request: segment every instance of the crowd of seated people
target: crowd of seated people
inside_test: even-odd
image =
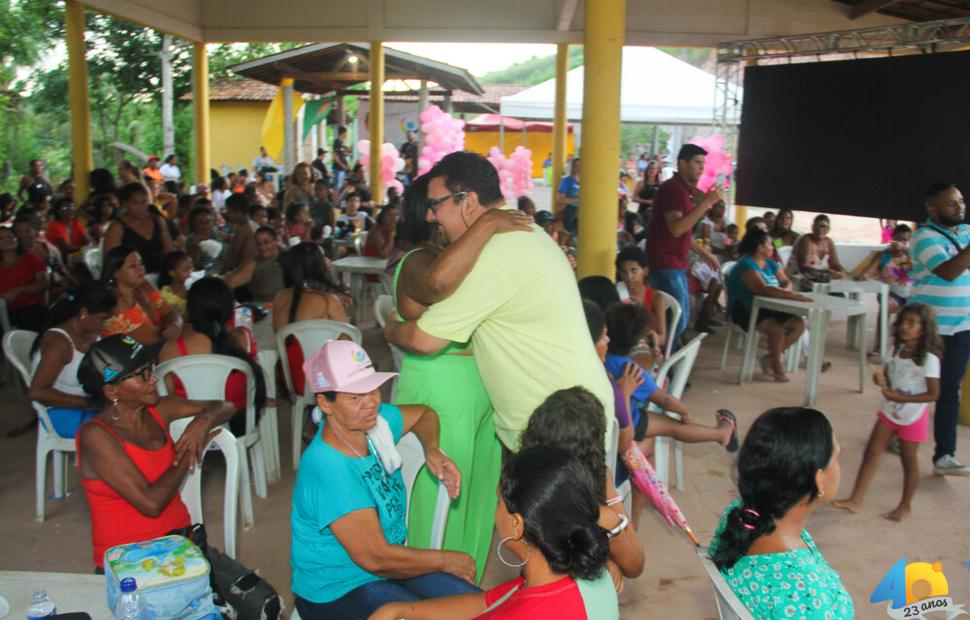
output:
[[[100,568],[105,547],[182,531],[193,525],[177,491],[213,428],[224,423],[238,436],[244,431],[246,379],[240,372],[229,375],[224,402],[189,402],[177,377],[169,376],[168,397],[159,397],[153,365],[188,355],[219,354],[240,359],[254,371],[257,414],[268,402],[253,332],[234,324],[234,306],[250,300],[271,306],[273,332],[299,321],[322,319],[347,323],[354,300],[331,274],[329,262],[357,249],[345,239],[366,237],[360,253],[388,260],[408,320],[454,293],[492,235],[541,228],[487,214],[450,248],[464,262],[447,264],[429,221],[462,207],[458,191],[415,214],[401,209],[401,197],[389,192],[385,204],[375,203],[359,167],[349,168],[338,187],[314,165],[299,164],[277,189],[273,180],[240,172],[185,193],[178,178],[165,177],[157,159],[144,170],[123,162],[116,177],[106,170],[92,172],[92,195],[79,207],[38,180],[22,189],[31,201],[17,213],[0,204],[20,229],[0,227],[0,288],[13,324],[36,332],[29,397],[48,406],[57,434],[78,437],[78,465],[91,512],[95,567]],[[644,548],[636,531],[645,496],[637,492],[629,515],[615,490],[629,475],[622,459],[605,463],[610,421],[618,422],[620,453],[635,448],[652,457],[652,437],[716,443],[733,452],[740,445],[737,423],[730,411],[717,410],[710,425],[698,424],[690,408],[655,384],[652,373],[663,360],[671,330],[664,298],[649,285],[645,239],[653,198],[661,182],[660,162],[648,162],[634,190],[621,193],[615,285],[609,280],[580,282],[586,325],[615,400],[612,411],[582,386],[553,391],[533,413],[518,450],[504,452],[493,514],[477,515],[500,533],[499,558],[522,575],[487,592],[479,589],[482,559],[470,551],[424,549],[404,541],[413,537],[394,445],[410,431],[422,442],[430,469],[458,502],[460,494],[494,492],[461,484],[465,456],[442,446],[453,439],[448,416],[421,402],[398,405],[382,402],[380,388],[393,375],[377,372],[366,350],[346,340],[332,341],[316,352],[286,347],[296,389],[310,385],[318,421],[301,461],[292,501],[292,588],[301,617],[516,618],[554,611],[564,618],[618,618],[617,593],[644,569]],[[851,615],[852,601],[803,528],[806,517],[838,489],[838,445],[824,416],[811,410],[773,410],[759,417],[740,452],[737,501],[727,508],[710,553],[730,584],[751,610],[775,608],[781,591],[809,581],[817,601]],[[699,235],[720,259],[737,261],[725,283],[708,263],[695,261],[693,291],[707,296],[695,325],[698,331],[714,331],[723,285],[727,290],[726,317],[746,329],[755,294],[801,299],[777,259],[779,247],[793,246],[791,268],[801,274],[844,275],[825,216],[817,217],[810,235],[792,233],[792,212],[750,222],[742,234],[720,204],[698,226]],[[579,167],[576,159],[560,197],[569,221],[562,221],[525,198],[518,204],[573,259]],[[756,328],[767,335],[769,352],[760,363],[775,381],[788,381],[780,355],[805,329],[800,318],[762,311]],[[747,574],[776,554],[795,556],[797,565],[762,595],[744,598]],[[905,230],[899,227],[892,246],[866,274],[897,279],[898,304],[904,304]],[[103,252],[100,279],[85,273],[83,251],[100,244]],[[794,472],[802,473],[769,485],[752,483],[765,467]],[[811,446],[796,446],[796,417],[809,421]],[[172,420],[196,418],[176,443],[168,431]],[[475,366],[471,352],[448,350],[460,363]],[[776,533],[781,526],[799,533],[795,542]],[[681,418],[646,411],[650,403]],[[419,178],[413,187],[429,192]]]

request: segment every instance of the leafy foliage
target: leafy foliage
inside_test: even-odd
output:
[[[555,55],[540,57],[533,57],[529,59],[512,65],[505,69],[490,72],[483,76],[479,81],[484,84],[513,84],[534,85],[553,78],[555,74]],[[583,46],[570,46],[568,57],[568,68],[573,69],[583,64]]]

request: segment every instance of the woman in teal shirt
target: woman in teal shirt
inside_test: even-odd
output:
[[[439,424],[436,413],[424,405],[381,405],[379,387],[395,373],[377,373],[365,351],[352,341],[336,340],[328,342],[305,362],[305,379],[312,388],[322,425],[301,459],[293,494],[291,520],[291,549],[292,585],[296,608],[304,620],[324,620],[332,618],[366,618],[385,602],[423,599],[480,591],[472,585],[476,575],[474,560],[463,552],[416,549],[406,546],[406,492],[400,468],[402,460],[395,447],[401,436],[412,431],[423,445],[428,470],[446,485],[453,500],[458,495],[461,482],[456,465],[438,448]]]
[[[709,554],[731,588],[752,614],[759,619],[843,620],[854,618],[854,605],[838,574],[824,558],[805,528],[805,522],[815,510],[835,497],[840,483],[840,447],[825,415],[814,409],[789,407],[767,410],[753,423],[741,448],[737,464],[737,482],[740,497],[725,510],[709,548]]]
[[[756,295],[811,302],[811,298],[793,291],[791,283],[782,267],[770,258],[775,250],[770,235],[759,228],[751,228],[738,245],[740,258],[730,271],[725,282],[728,300],[728,312],[732,321],[744,330],[748,329],[753,300]],[[761,359],[761,369],[779,383],[791,381],[784,369],[781,358],[783,352],[800,338],[805,328],[804,320],[797,316],[773,310],[761,309],[758,314],[756,329],[767,336],[769,353]]]

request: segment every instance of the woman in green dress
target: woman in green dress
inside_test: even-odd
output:
[[[421,403],[433,408],[440,415],[440,447],[456,464],[461,472],[461,492],[451,506],[444,537],[444,549],[464,551],[475,559],[479,580],[483,572],[491,540],[501,462],[501,448],[493,427],[493,408],[475,364],[472,344],[452,343],[434,355],[420,356],[405,352],[395,399],[398,404]],[[419,318],[428,306],[449,296],[469,273],[485,244],[494,234],[528,229],[533,219],[520,211],[493,210],[477,220],[465,235],[444,249],[433,241],[435,227],[427,221],[427,179],[421,178],[410,186],[404,197],[404,224],[400,240],[413,248],[399,260],[394,273],[394,294],[397,314],[405,320]],[[408,546],[428,547],[432,520],[438,492],[438,481],[425,471],[416,482],[410,498]]]

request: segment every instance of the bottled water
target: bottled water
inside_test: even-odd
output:
[[[137,584],[134,578],[128,577],[121,581],[120,586],[122,594],[117,603],[114,612],[115,620],[150,620],[151,616],[146,605],[137,592]]]
[[[56,605],[47,595],[46,590],[38,590],[33,595],[32,602],[27,611],[27,620],[32,620],[44,618],[56,614]]]

